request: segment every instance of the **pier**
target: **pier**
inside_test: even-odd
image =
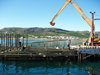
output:
[[[100,55],[100,47],[98,46],[76,46],[70,45],[70,49],[68,48],[64,48],[64,44],[62,47],[63,48],[58,48],[55,43],[55,48],[50,48],[46,46],[46,42],[52,42],[50,41],[46,41],[36,42],[32,42],[29,46],[28,43],[29,45],[28,40],[28,34],[7,34],[1,34],[1,38],[0,51],[0,58],[4,60],[6,59],[7,60],[69,60],[73,59],[78,60],[82,60],[87,59],[94,56],[95,59],[95,57]],[[42,43],[43,47],[33,47],[33,43],[34,44],[36,43]],[[19,44],[19,42],[21,39],[21,44]],[[21,38],[20,39],[20,35],[23,37]]]

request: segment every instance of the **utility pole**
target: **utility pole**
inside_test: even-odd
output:
[[[91,42],[92,46],[94,46],[93,42],[94,38],[94,29],[93,24],[94,26],[94,20],[100,20],[100,19],[94,19],[94,17],[95,11],[94,13],[90,12],[92,15],[92,30],[91,28],[92,34],[92,38]]]

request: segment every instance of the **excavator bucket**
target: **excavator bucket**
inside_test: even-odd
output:
[[[51,21],[50,24],[53,26],[56,24]]]

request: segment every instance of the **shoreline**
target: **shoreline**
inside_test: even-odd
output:
[[[53,41],[66,41],[70,39],[53,39],[41,38],[27,38],[29,39],[25,38],[24,39],[25,40],[30,40],[28,41],[33,40],[40,40]],[[77,40],[73,40],[76,41],[87,41],[85,40],[79,39]],[[24,38],[19,38],[19,40],[24,40],[22,39]],[[14,38],[13,38],[14,41],[16,39]],[[71,41],[73,41],[72,39]],[[1,38],[0,37],[0,39],[1,39]],[[11,40],[12,40],[12,39],[11,39]]]

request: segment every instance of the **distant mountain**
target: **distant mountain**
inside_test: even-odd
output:
[[[83,38],[88,38],[90,36],[90,32],[88,31],[71,31],[65,30],[58,28],[41,28],[37,27],[31,28],[17,28],[14,27],[10,28],[4,28],[0,30],[0,33],[9,32],[10,33],[14,32],[12,33],[22,33],[20,34],[25,33],[26,33],[30,34],[43,36],[46,35],[50,35],[55,36],[53,35],[58,36],[73,36]],[[96,32],[99,34],[100,36],[100,32]]]
[[[0,30],[2,32],[7,32],[12,33],[10,32],[17,33],[22,33],[24,29],[25,30],[27,28],[19,28],[13,27],[11,28],[4,28]]]
[[[48,34],[57,33],[61,33],[70,32],[70,31],[57,28],[41,28],[35,27],[33,28],[4,28],[0,30],[2,32],[7,32],[12,33],[10,32],[17,33],[29,33],[30,34],[35,33],[39,34],[37,33],[42,34]]]

